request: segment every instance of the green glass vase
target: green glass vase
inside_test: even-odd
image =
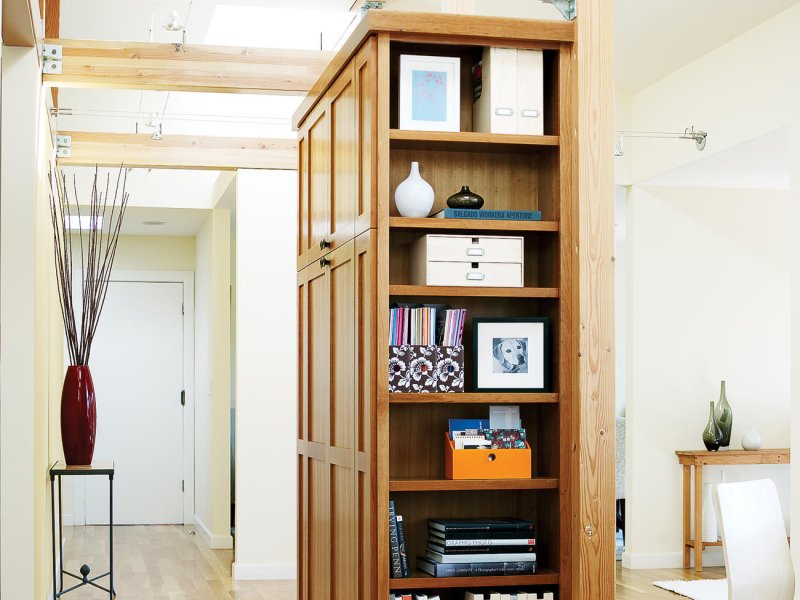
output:
[[[722,438],[722,434],[720,429],[716,422],[714,404],[713,400],[710,404],[709,420],[703,432],[702,439],[708,451],[717,451],[720,446],[720,442]]]
[[[732,409],[726,397],[726,382],[721,380],[721,387],[720,396],[715,409],[715,418],[722,435],[720,442],[720,447],[728,447],[730,444],[733,418]]]

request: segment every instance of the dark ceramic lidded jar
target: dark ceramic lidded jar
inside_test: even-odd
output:
[[[480,209],[484,204],[484,199],[479,195],[471,191],[468,186],[462,186],[461,190],[448,198],[447,202],[448,208],[461,209]]]

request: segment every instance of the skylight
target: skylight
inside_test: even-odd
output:
[[[214,9],[205,43],[212,45],[245,46],[250,47],[325,50],[336,49],[340,39],[357,14],[349,11],[286,9],[252,6],[230,5],[217,5]]]
[[[79,216],[75,215],[65,215],[65,225],[68,230],[82,230],[86,231],[93,230],[98,230],[102,229],[103,223],[103,216],[92,217],[89,215],[83,215]]]

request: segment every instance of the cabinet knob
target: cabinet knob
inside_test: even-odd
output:
[[[325,250],[325,249],[330,247],[331,246],[331,242],[325,239],[322,239],[319,244],[320,250]]]
[[[325,268],[325,267],[330,265],[332,261],[324,257],[319,260],[319,264],[321,268]]]

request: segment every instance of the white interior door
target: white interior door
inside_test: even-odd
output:
[[[95,386],[97,401],[97,435],[94,460],[114,460],[116,468],[114,482],[114,521],[118,524],[171,524],[184,522],[184,420],[181,393],[184,388],[184,350],[183,283],[143,281],[111,281],[89,361]],[[86,477],[85,514],[87,525],[108,523],[108,480],[100,477]]]

